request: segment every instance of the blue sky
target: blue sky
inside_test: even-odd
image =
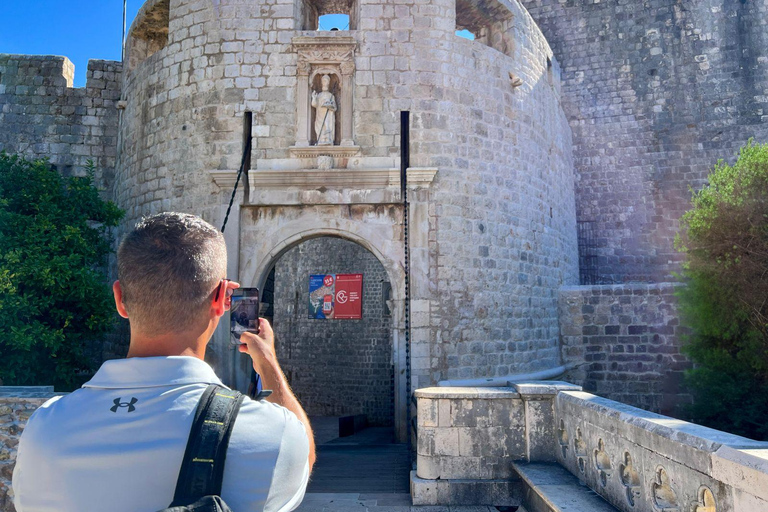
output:
[[[98,59],[121,60],[122,10],[123,0],[0,0],[2,5],[0,19],[0,53],[12,53],[67,56],[75,65],[75,86],[84,87],[88,59]],[[128,0],[128,27],[143,3],[143,0]]]

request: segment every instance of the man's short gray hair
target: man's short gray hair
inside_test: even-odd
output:
[[[227,257],[225,242],[221,232],[200,218],[190,214],[167,212],[142,219],[131,232],[123,238],[117,253],[118,275],[123,293],[123,302],[131,320],[147,334],[163,334],[174,331],[181,332],[200,322],[200,315],[208,305],[220,280],[225,277]]]

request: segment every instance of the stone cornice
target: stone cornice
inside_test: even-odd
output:
[[[354,37],[346,36],[298,36],[291,39],[291,41],[296,49],[302,49],[306,48],[344,46],[354,48],[357,46],[357,42]]]
[[[288,148],[290,155],[296,158],[315,158],[319,156],[344,157],[352,157],[359,153],[361,147],[357,146],[334,146],[328,145],[326,146],[293,146]]]
[[[251,187],[263,189],[282,189],[289,188],[314,189],[324,188],[345,189],[377,189],[394,188],[400,186],[400,170],[395,168],[377,169],[285,170],[266,171],[252,170],[249,173],[249,182]],[[412,167],[407,170],[409,188],[425,188],[430,186],[438,170],[430,167]],[[217,185],[224,189],[230,189],[234,186],[237,174],[236,170],[210,170],[209,173]]]

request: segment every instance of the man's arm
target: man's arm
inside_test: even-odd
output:
[[[294,413],[304,426],[306,431],[309,443],[309,465],[311,470],[316,460],[314,436],[308,417],[293,393],[281,369],[276,357],[274,345],[274,334],[268,321],[263,318],[259,318],[259,334],[245,332],[241,334],[241,340],[246,344],[239,347],[239,352],[247,352],[252,358],[254,370],[261,376],[263,389],[271,389],[273,393],[266,400],[284,407]]]

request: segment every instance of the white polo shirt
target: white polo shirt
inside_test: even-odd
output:
[[[21,437],[13,478],[14,502],[17,512],[157,512],[172,503],[178,475],[197,404],[208,384],[222,384],[210,366],[196,357],[170,357],[132,358],[106,362],[84,387],[66,396],[51,399],[32,415]],[[245,397],[230,438],[223,479],[222,497],[234,512],[269,511],[290,511],[297,507],[303,498],[309,475],[308,455],[309,445],[304,426],[293,413],[284,408],[265,401],[254,401]]]

